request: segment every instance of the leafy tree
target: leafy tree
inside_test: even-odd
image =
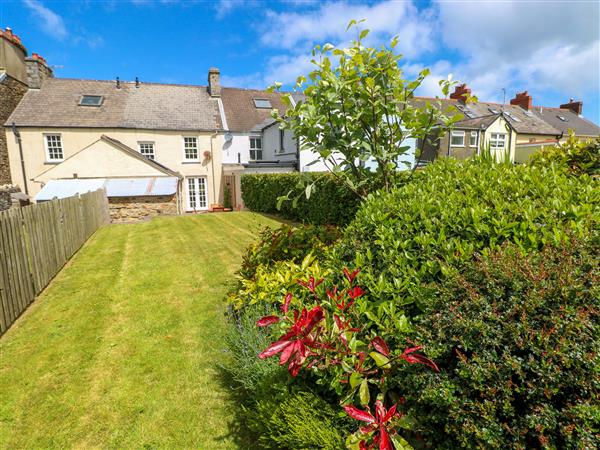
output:
[[[426,140],[436,141],[464,116],[446,111],[434,100],[414,102],[414,92],[429,74],[429,69],[423,69],[414,80],[407,79],[399,65],[402,56],[396,50],[398,39],[394,38],[389,45],[376,48],[366,46],[362,43],[369,33],[367,29],[361,31],[357,29],[358,35],[348,48],[340,49],[330,44],[315,47],[312,52],[314,68],[308,75],[299,77],[294,89],[303,93],[306,99],[293,106],[290,94],[283,97],[288,109],[284,116],[274,113],[282,128],[291,130],[300,140],[301,147],[314,150],[329,170],[347,183],[354,193],[363,198],[376,189],[390,190],[393,186],[401,163],[400,158],[409,150],[408,139],[418,139],[421,144],[420,155]],[[439,84],[443,95],[447,96],[453,83],[450,75],[447,80],[441,80]],[[310,197],[315,185],[307,179],[305,185],[306,196]],[[352,20],[347,28],[358,27],[358,23]],[[271,89],[279,89],[282,84],[276,83]]]

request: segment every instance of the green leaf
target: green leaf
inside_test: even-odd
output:
[[[413,448],[405,439],[398,435],[390,435],[391,440],[394,445],[395,450],[413,450]]]
[[[362,30],[359,35],[359,40],[361,40],[365,38],[369,33],[371,31],[368,29],[364,29],[366,30]]]
[[[369,354],[375,361],[378,367],[388,369],[392,368],[388,358],[382,354],[374,351]]]
[[[349,381],[351,388],[355,388],[360,384],[363,379],[363,377],[360,373],[356,372],[351,373]]]
[[[368,381],[367,379],[363,379],[360,385],[359,391],[359,395],[360,401],[362,405],[368,405],[368,404],[370,400],[370,396],[368,386]]]

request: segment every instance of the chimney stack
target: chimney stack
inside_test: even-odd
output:
[[[19,81],[25,85],[27,85],[27,71],[25,59],[27,55],[27,51],[18,36],[13,33],[11,29],[7,27],[6,29],[0,28],[0,72],[5,73],[9,76]]]
[[[27,72],[28,84],[29,88],[38,89],[40,88],[44,80],[53,77],[53,71],[43,57],[36,53],[32,53],[31,57],[25,58]]]
[[[531,110],[532,108],[532,97],[528,94],[527,90],[522,92],[518,93],[517,92],[515,98],[511,99],[510,102],[511,105],[517,105],[526,110]]]
[[[466,84],[456,85],[454,93],[450,94],[450,98],[464,102],[466,101],[467,95],[471,95],[471,90]]]
[[[220,72],[218,68],[213,67],[209,69],[208,76],[208,91],[211,97],[220,97],[221,95],[220,76]]]
[[[571,97],[568,103],[560,105],[560,109],[565,109],[570,110],[574,113],[578,115],[582,114],[583,105],[583,101],[576,101],[572,98]]]

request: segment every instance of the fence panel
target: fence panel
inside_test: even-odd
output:
[[[110,222],[107,197],[103,189],[78,196],[60,199],[15,209],[0,212],[0,335],[4,333],[66,263],[98,228]]]

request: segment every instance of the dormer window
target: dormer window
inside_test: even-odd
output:
[[[254,103],[256,108],[260,108],[271,109],[272,107],[270,100],[266,99],[253,99]]]
[[[93,106],[100,107],[103,101],[103,96],[93,95],[83,95],[81,98],[79,105],[84,106]]]

